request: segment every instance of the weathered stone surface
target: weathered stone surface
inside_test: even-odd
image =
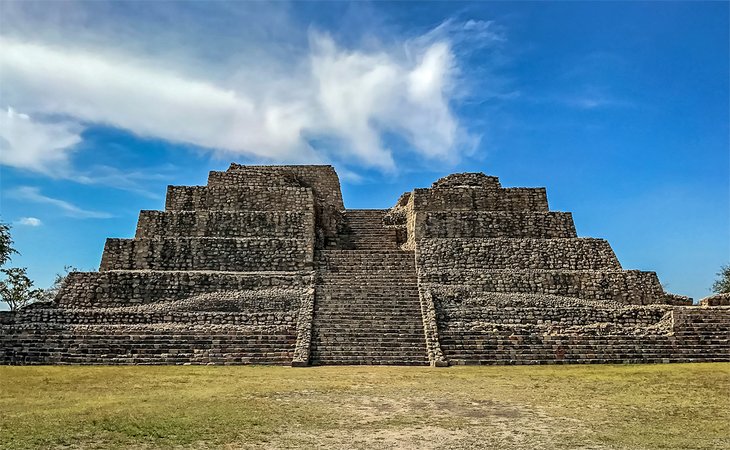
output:
[[[577,237],[571,213],[549,211],[545,188],[503,188],[497,178],[478,173],[453,174],[436,181],[431,188],[406,192],[390,210],[345,210],[337,176],[332,166],[244,166],[233,164],[226,172],[210,172],[207,186],[169,186],[164,211],[141,211],[134,239],[108,239],[99,272],[71,273],[54,302],[40,303],[12,313],[0,313],[0,363],[9,364],[323,364],[403,364],[443,366],[450,364],[523,364],[714,361],[730,361],[730,301],[726,294],[702,299],[702,307],[691,306],[691,299],[664,292],[655,273],[623,269],[605,240]]]
[[[700,300],[700,306],[730,306],[730,293],[722,293],[720,294],[715,294],[704,298]]]

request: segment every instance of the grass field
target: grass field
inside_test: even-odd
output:
[[[730,364],[679,364],[675,365],[458,367],[443,369],[404,367],[322,367],[318,368],[181,366],[147,367],[0,367],[0,447],[5,448],[263,448],[553,448],[628,449],[651,448],[730,448]]]

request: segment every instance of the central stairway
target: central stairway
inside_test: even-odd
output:
[[[343,365],[366,364],[399,365],[428,365],[428,360],[417,283],[414,252],[398,250],[395,231],[382,225],[383,210],[347,210],[346,216],[349,232],[348,239],[355,250],[331,249],[316,252],[315,265],[317,271],[311,357],[312,365]]]
[[[344,218],[348,231],[344,237],[350,244],[352,248],[359,250],[377,249],[386,250],[398,250],[396,229],[383,226],[383,218],[389,210],[369,209],[354,209],[344,211]]]

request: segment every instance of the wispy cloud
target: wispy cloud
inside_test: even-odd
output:
[[[85,171],[73,171],[68,173],[64,178],[77,182],[81,184],[106,186],[125,191],[132,192],[141,196],[153,199],[159,199],[164,197],[160,193],[151,191],[145,188],[146,183],[152,181],[169,180],[173,175],[175,167],[169,165],[161,167],[154,167],[145,169],[129,170],[121,170],[111,166],[105,165],[95,165]]]
[[[505,38],[493,22],[472,20],[460,21],[449,20],[419,36],[394,38],[394,42],[345,47],[330,34],[311,29],[305,32],[307,48],[298,48],[299,36],[281,37],[277,44],[270,44],[261,36],[250,36],[244,47],[250,52],[237,58],[230,56],[216,69],[206,72],[175,51],[167,60],[163,54],[144,54],[134,42],[147,42],[147,36],[132,34],[122,48],[102,39],[90,44],[87,38],[73,41],[17,38],[27,31],[17,26],[12,34],[0,37],[3,93],[0,99],[5,107],[11,106],[26,115],[8,115],[0,128],[0,136],[4,137],[2,164],[58,176],[81,139],[81,131],[90,124],[102,124],[127,130],[137,135],[197,146],[222,157],[238,156],[275,162],[338,162],[345,165],[391,171],[395,169],[395,153],[402,150],[423,158],[454,163],[478,141],[454,113],[453,102],[458,101],[457,84],[462,73],[459,56],[468,41],[480,46],[501,42]],[[396,149],[388,144],[387,135],[396,135],[408,146]],[[208,52],[215,50],[215,42],[209,42]],[[47,120],[63,116],[64,122]],[[18,20],[32,21],[27,14]],[[273,56],[252,58],[261,53]],[[115,176],[120,185],[129,184]]]
[[[520,95],[513,98],[519,101],[525,101],[538,104],[550,104],[563,107],[581,110],[593,110],[615,108],[635,108],[638,103],[611,93],[606,89],[583,88],[571,91],[546,95]]]
[[[42,225],[42,221],[40,219],[33,217],[23,217],[17,221],[18,224],[23,226],[36,227]]]
[[[22,186],[8,192],[8,196],[18,199],[46,205],[50,205],[64,211],[65,214],[71,217],[82,218],[104,219],[113,217],[110,213],[88,210],[82,208],[67,201],[47,196],[41,193],[40,189],[36,187],[26,186]]]

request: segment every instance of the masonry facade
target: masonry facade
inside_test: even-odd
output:
[[[730,361],[730,298],[717,298],[693,307],[691,299],[664,292],[655,273],[623,269],[606,240],[577,237],[571,213],[549,211],[545,188],[503,188],[497,178],[479,173],[455,174],[440,179],[429,188],[407,192],[388,210],[345,210],[338,178],[332,166],[232,166],[226,172],[211,172],[206,186],[169,186],[164,211],[141,211],[134,239],[107,239],[99,271],[71,273],[54,302],[35,304],[14,313],[0,312],[0,362],[4,364],[288,364],[296,366],[339,364],[400,364],[404,365],[511,364]]]

